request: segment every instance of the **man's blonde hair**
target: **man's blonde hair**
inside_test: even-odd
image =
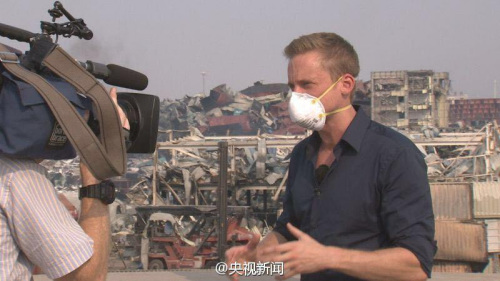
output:
[[[325,70],[329,71],[332,81],[337,80],[339,76],[348,73],[357,78],[360,70],[358,57],[354,48],[350,43],[340,36],[334,33],[324,33],[316,33],[305,35],[293,40],[284,50],[284,54],[288,59],[292,59],[294,56],[312,51],[318,51],[322,57],[322,65]]]

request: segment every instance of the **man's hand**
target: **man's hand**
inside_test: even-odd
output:
[[[247,245],[235,247],[231,248],[226,251],[226,262],[229,268],[231,264],[236,262],[242,265],[245,262],[268,262],[273,260],[272,256],[264,255],[263,250],[287,242],[286,238],[279,233],[275,231],[270,231],[260,242],[260,235],[254,235]],[[239,274],[234,274],[228,277],[232,280],[239,280]]]
[[[257,246],[260,240],[260,235],[254,234],[247,244],[242,246],[236,246],[231,248],[226,251],[226,263],[229,267],[233,263],[237,263],[242,264],[246,262],[255,262],[257,259]],[[239,274],[233,274],[232,276],[228,276],[230,279],[235,281],[239,280]]]
[[[130,125],[128,120],[125,114],[122,109],[118,104],[117,99],[117,92],[116,88],[112,87],[110,91],[110,96],[112,99],[119,114],[119,115],[123,128],[130,130]]]
[[[283,262],[285,275],[277,277],[278,280],[283,280],[291,277],[297,274],[311,273],[320,271],[328,268],[328,259],[331,259],[331,252],[328,251],[327,247],[319,243],[308,235],[292,225],[288,222],[287,227],[291,234],[299,240],[285,243],[264,250],[263,254],[267,256],[273,256],[271,262]]]

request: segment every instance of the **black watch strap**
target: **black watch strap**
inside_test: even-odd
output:
[[[113,182],[109,180],[104,180],[98,184],[90,185],[80,188],[79,193],[79,199],[86,198],[93,198],[100,199],[103,203],[108,205],[114,202],[115,198],[115,186]]]

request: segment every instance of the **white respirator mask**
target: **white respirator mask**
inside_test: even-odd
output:
[[[341,112],[348,109],[352,106],[350,105],[325,114],[325,110],[324,106],[320,100],[344,77],[342,76],[317,98],[307,93],[299,93],[291,91],[291,97],[289,103],[289,114],[292,121],[297,124],[307,129],[311,130],[320,131],[325,126],[326,116]]]

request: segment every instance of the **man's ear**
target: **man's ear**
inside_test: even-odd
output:
[[[340,84],[341,92],[343,97],[349,99],[351,99],[351,93],[353,93],[355,88],[356,82],[354,77],[350,74],[344,74],[344,76]]]
[[[344,74],[344,78],[343,76],[341,83],[340,81],[340,88],[342,95],[343,98],[348,99],[352,102],[353,97],[354,93],[354,88],[356,88],[356,79],[350,74]]]

